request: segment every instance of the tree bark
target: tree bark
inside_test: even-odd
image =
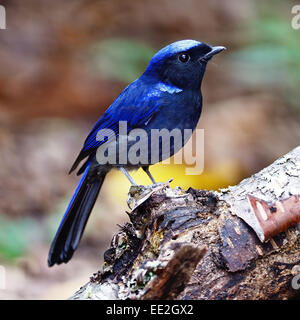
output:
[[[111,246],[104,254],[105,262],[101,270],[94,274],[88,283],[72,296],[71,299],[248,299],[292,299],[300,296],[299,282],[300,266],[300,147],[298,147],[268,167],[237,185],[217,192],[189,189],[183,192],[179,187],[172,189],[167,182],[146,187],[140,186],[131,187],[129,194],[129,202],[132,206],[132,211],[128,213],[130,221],[113,237]]]

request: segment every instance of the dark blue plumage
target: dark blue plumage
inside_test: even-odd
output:
[[[113,143],[122,144],[122,140],[119,136],[119,121],[127,121],[127,132],[137,128],[144,129],[149,136],[152,129],[166,129],[171,130],[177,128],[181,130],[188,129],[194,130],[200,117],[202,106],[202,97],[200,88],[207,63],[213,55],[225,49],[224,47],[212,47],[206,44],[192,40],[184,40],[170,44],[154,55],[143,75],[127,87],[122,92],[97,122],[86,139],[83,147],[72,167],[70,172],[76,169],[81,161],[86,159],[78,174],[84,173],[65,213],[51,246],[48,259],[49,266],[69,261],[78,245],[86,224],[107,172],[114,167],[119,167],[134,184],[124,168],[131,169],[141,167],[145,170],[153,182],[155,181],[148,170],[151,160],[151,146],[149,146],[149,157],[147,163],[128,163],[124,165],[119,163],[100,165],[96,157],[97,150]],[[115,141],[112,134],[108,134],[106,138],[98,141],[97,137],[98,132],[103,129],[110,130],[116,137]],[[178,147],[170,144],[171,155],[178,151]],[[159,147],[159,161],[164,160],[164,154]],[[182,141],[181,147],[187,141]]]

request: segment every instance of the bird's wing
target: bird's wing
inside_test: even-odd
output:
[[[97,122],[86,139],[83,147],[72,167],[70,171],[71,172],[76,169],[81,160],[94,153],[98,147],[110,141],[119,135],[119,121],[127,121],[127,128],[128,132],[135,128],[142,128],[146,126],[154,115],[163,104],[164,93],[151,86],[140,84],[137,80],[127,87],[111,105]],[[104,130],[103,133],[107,130],[107,136],[102,140],[97,140],[97,135],[100,130]]]

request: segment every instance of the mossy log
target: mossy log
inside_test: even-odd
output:
[[[146,187],[140,186],[131,187],[129,194],[129,202],[133,209],[128,212],[130,223],[126,223],[112,239],[111,246],[104,254],[105,262],[101,270],[94,274],[88,283],[72,296],[71,299],[252,299],[290,299],[300,296],[300,289],[295,284],[295,277],[299,277],[300,269],[300,146],[263,170],[235,186],[217,192],[189,189],[185,192],[179,188],[172,189],[167,182]]]

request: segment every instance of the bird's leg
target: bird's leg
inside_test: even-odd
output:
[[[149,170],[149,166],[145,167],[143,167],[143,169],[147,174],[149,178],[150,178],[154,185],[155,183],[156,185],[156,182],[151,174]]]
[[[137,185],[135,182],[124,167],[120,167],[120,171],[125,175],[132,185]]]

